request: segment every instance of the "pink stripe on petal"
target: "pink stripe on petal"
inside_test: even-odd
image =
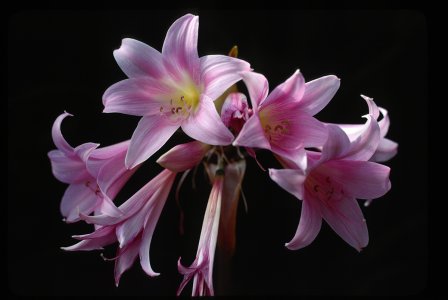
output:
[[[348,137],[341,128],[336,125],[328,124],[326,126],[328,130],[328,137],[322,149],[322,154],[320,158],[320,163],[331,159],[338,158],[344,155],[349,151],[350,147],[350,141]]]
[[[269,142],[266,137],[260,121],[259,116],[255,114],[247,120],[240,132],[236,138],[233,143],[234,146],[240,146],[260,148],[271,150],[271,146]]]
[[[259,104],[263,106],[270,104],[275,105],[282,105],[286,103],[298,102],[303,96],[305,91],[305,80],[299,70],[296,70],[294,74],[284,82],[276,87],[266,99]]]
[[[210,146],[201,142],[197,141],[187,143],[178,145],[174,147],[160,157],[156,162],[165,168],[175,172],[182,172],[192,168],[200,163],[202,159],[207,152],[210,148]]]
[[[126,38],[122,40],[120,48],[114,51],[113,54],[118,64],[123,71],[129,78],[147,76],[157,78],[161,78],[165,70],[163,65],[161,53],[148,45],[137,40]]]
[[[314,115],[321,111],[330,101],[333,97],[339,88],[340,84],[340,79],[333,75],[328,75],[330,76],[325,76],[306,83],[303,97],[299,100],[301,109],[305,112],[311,115]]]
[[[258,73],[252,72],[242,72],[241,75],[244,82],[248,90],[252,106],[252,108],[256,112],[260,103],[265,100],[268,94],[269,90],[269,85],[267,80],[264,75]]]
[[[270,178],[286,191],[293,195],[298,199],[303,200],[304,194],[304,184],[306,179],[306,175],[304,174],[302,170],[296,169],[269,169],[269,174]]]
[[[98,200],[97,196],[90,186],[88,186],[84,183],[77,184],[71,184],[66,190],[62,198],[60,205],[60,210],[62,215],[66,218],[66,222],[70,223],[78,221],[80,213],[87,215],[91,213],[95,208]]]
[[[70,116],[74,116],[66,112],[64,112],[64,113],[58,116],[55,121],[52,127],[52,138],[55,145],[58,149],[67,154],[72,153],[73,149],[68,143],[63,136],[61,132],[61,124],[65,117]]]
[[[385,162],[389,160],[394,157],[397,153],[398,149],[398,144],[395,142],[386,138],[382,138],[374,154],[370,159],[371,161],[378,162]]]
[[[344,156],[344,159],[355,160],[368,160],[372,157],[376,150],[380,141],[380,129],[377,121],[373,119],[371,115],[366,115],[364,116],[367,120],[361,133],[355,140],[351,142],[350,148]]]
[[[160,80],[156,80],[149,77],[140,77],[123,80],[110,86],[103,95],[103,102],[104,108],[103,112],[108,113],[121,113],[130,115],[141,116],[159,114],[161,106],[173,91],[173,87],[166,85]]]
[[[118,249],[117,259],[115,261],[115,267],[114,271],[115,283],[118,288],[120,279],[122,274],[131,267],[135,260],[137,256],[140,242],[140,237],[124,248]]]
[[[210,99],[215,100],[220,96],[231,86],[242,78],[240,72],[250,70],[250,65],[245,61],[235,58],[223,55],[208,55],[200,58],[201,72],[201,80],[204,84],[204,89],[203,93],[207,95]]]
[[[125,164],[128,169],[131,169],[137,165],[145,161],[161,148],[180,126],[178,123],[174,123],[165,117],[158,115],[146,116],[139,121],[138,125],[133,134],[125,160]]]
[[[63,152],[59,150],[51,150],[48,154],[51,163],[52,171],[53,175],[60,181],[66,183],[78,183],[92,177],[89,174],[86,169],[85,163],[75,156],[68,156]]]
[[[369,238],[367,226],[361,210],[357,201],[353,198],[341,198],[336,201],[332,201],[330,206],[321,204],[321,209],[322,215],[325,220],[336,233],[345,241],[357,250],[360,251],[367,246]]]
[[[210,145],[228,145],[232,143],[233,137],[232,133],[229,130],[223,123],[213,103],[210,99],[203,95],[199,104],[198,110],[187,119],[183,121],[181,127],[186,134],[194,139]]]
[[[340,183],[348,194],[356,198],[365,199],[372,199],[380,197],[387,193],[390,188],[390,183],[389,178],[390,172],[390,168],[386,166],[372,162],[365,161],[335,160],[334,161],[325,162],[325,171],[333,180]]]
[[[322,219],[320,211],[319,206],[313,204],[313,199],[308,199],[308,195],[303,202],[302,200],[302,206],[300,219],[298,227],[294,236],[291,241],[285,244],[286,247],[291,250],[297,250],[305,247],[312,243],[321,229]]]
[[[197,69],[199,65],[199,59],[197,49],[199,18],[191,14],[187,14],[178,19],[172,24],[167,33],[162,49],[162,56],[168,58],[177,64],[178,71],[187,70],[195,82],[198,78]]]

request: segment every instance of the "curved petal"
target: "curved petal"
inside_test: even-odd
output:
[[[222,121],[212,101],[202,94],[202,96],[197,111],[187,119],[182,122],[181,126],[184,132],[192,138],[207,144],[214,145],[230,145],[233,139],[232,134]]]
[[[337,234],[345,241],[357,250],[360,251],[367,245],[369,239],[367,226],[361,210],[355,198],[340,198],[339,201],[335,201],[331,202],[331,205],[321,205],[321,212],[324,219]]]
[[[235,146],[240,146],[261,148],[271,150],[270,144],[266,137],[263,129],[261,125],[261,122],[258,115],[254,115],[249,118],[232,144]]]
[[[361,96],[367,103],[369,110],[369,114],[376,120],[378,119],[379,115],[379,110],[376,104],[373,100],[374,99],[367,96],[361,94]]]
[[[344,155],[350,148],[350,141],[348,137],[342,129],[336,125],[327,124],[328,133],[328,137],[322,149],[322,154],[319,161],[321,163],[331,159],[340,157]]]
[[[165,168],[175,172],[182,172],[192,168],[200,163],[202,159],[207,152],[210,148],[210,146],[201,142],[197,141],[187,143],[178,145],[174,147],[160,157],[156,162]]]
[[[89,158],[89,160],[95,159],[96,160],[105,160],[115,156],[119,155],[124,152],[126,152],[129,146],[130,140],[126,140],[126,141],[111,145],[95,149],[92,153]]]
[[[304,189],[305,191],[304,185],[306,177],[302,171],[298,169],[269,169],[269,174],[272,180],[285,190],[293,195],[298,199],[303,200],[304,194]]]
[[[117,225],[116,230],[117,239],[119,243],[119,248],[124,248],[133,241],[143,228],[143,223],[147,214],[149,213],[152,205],[150,202],[155,200],[149,199],[145,206],[135,214],[121,223]]]
[[[305,80],[303,76],[299,70],[296,70],[294,74],[284,82],[276,87],[266,99],[259,104],[262,105],[267,105],[267,104],[275,101],[277,104],[284,103],[289,103],[298,102],[303,97],[305,90]]]
[[[300,219],[298,227],[294,236],[291,241],[285,244],[286,247],[291,250],[297,250],[305,247],[312,243],[321,229],[322,219],[320,211],[318,205],[313,205],[313,199],[309,199],[305,198],[302,202],[302,206]]]
[[[195,72],[196,67],[199,63],[199,59],[197,49],[199,18],[191,14],[186,14],[174,22],[168,30],[162,49],[162,53],[163,57],[168,57],[171,61],[175,61],[179,70],[187,70],[191,73]]]
[[[89,143],[85,143],[78,146],[74,149],[74,153],[86,164],[92,152],[93,151],[100,145],[96,143],[92,143],[88,142]]]
[[[62,250],[69,251],[82,251],[99,250],[103,249],[103,247],[111,244],[115,242],[116,238],[112,230],[111,232],[102,236],[96,238],[88,239],[83,240],[71,246],[65,247],[61,247]]]
[[[80,213],[87,215],[91,213],[95,208],[97,204],[98,199],[94,191],[85,183],[80,183],[78,184],[71,184],[66,190],[62,198],[60,205],[60,210],[62,215],[66,218],[66,222],[70,223],[78,221]]]
[[[371,161],[378,162],[385,162],[389,160],[394,157],[397,153],[398,149],[398,144],[395,142],[386,138],[382,138],[374,154],[370,159]]]
[[[72,114],[65,112],[64,113],[58,116],[53,124],[52,129],[52,138],[54,143],[57,148],[67,154],[72,153],[73,149],[68,143],[63,136],[61,132],[61,124],[65,117],[69,116],[73,116]]]
[[[59,150],[51,150],[48,154],[51,164],[53,174],[59,181],[70,184],[73,183],[77,183],[91,177],[86,168],[85,163],[75,156],[68,156],[63,152]]]
[[[118,251],[117,258],[115,261],[115,267],[114,271],[115,283],[118,288],[120,279],[122,274],[131,267],[135,260],[138,254],[140,239],[137,239],[130,244],[124,248],[119,248]]]
[[[339,88],[340,84],[340,79],[333,75],[328,75],[330,76],[325,76],[306,83],[303,97],[300,100],[300,106],[303,111],[311,115],[314,115],[321,111],[330,101],[333,97]]]
[[[377,121],[373,119],[372,115],[366,115],[364,116],[367,120],[366,124],[364,125],[364,129],[361,133],[355,140],[351,142],[349,151],[344,155],[344,159],[355,160],[368,160],[372,157],[376,150],[380,141],[380,129]]]
[[[294,149],[287,150],[277,147],[272,147],[272,151],[277,154],[276,158],[284,167],[288,168],[305,170],[307,169],[308,161],[305,149],[302,147]]]
[[[390,172],[390,168],[386,166],[372,162],[364,161],[336,160],[326,162],[326,173],[330,175],[333,180],[340,183],[343,186],[347,193],[356,198],[365,199],[374,199],[382,196],[388,192],[391,186],[389,179]]]
[[[125,160],[125,164],[128,169],[131,169],[137,165],[145,161],[161,148],[180,126],[178,123],[174,123],[164,116],[156,115],[152,116],[144,116],[139,122],[132,136],[127,154]]]
[[[129,78],[147,76],[157,78],[161,78],[165,70],[163,64],[161,53],[148,45],[135,39],[126,38],[122,40],[121,47],[113,52],[114,57],[122,70]]]
[[[121,113],[131,115],[141,116],[159,114],[161,106],[168,96],[166,96],[173,92],[173,87],[165,84],[161,80],[157,80],[149,77],[140,77],[123,80],[110,86],[103,95],[104,113]]]
[[[242,78],[240,72],[250,70],[250,64],[240,59],[235,58],[223,55],[209,55],[200,58],[201,74],[201,81],[204,85],[204,89],[203,93],[208,96],[211,100],[215,100],[220,96],[231,86]]]
[[[260,103],[265,100],[268,94],[269,90],[269,85],[267,80],[263,74],[252,72],[242,72],[241,75],[244,82],[248,90],[252,106],[252,109],[256,112]]]

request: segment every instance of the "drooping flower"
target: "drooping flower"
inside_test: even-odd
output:
[[[118,242],[119,246],[116,257],[112,259],[115,260],[115,283],[118,286],[121,275],[131,267],[137,256],[140,256],[140,263],[143,270],[151,277],[158,276],[159,273],[154,272],[151,266],[149,256],[150,246],[155,227],[168,196],[177,173],[165,169],[125,202],[117,208],[123,213],[119,216],[111,216],[106,214],[102,214],[93,216],[81,215],[82,219],[90,223],[100,226],[93,233],[82,235],[72,236],[81,241],[76,244],[62,249],[69,251],[86,251],[102,249],[106,246]]]
[[[60,206],[60,210],[65,219],[69,223],[79,221],[79,213],[87,215],[94,211],[97,213],[106,213],[112,215],[120,214],[113,204],[112,201],[127,181],[137,169],[127,170],[124,165],[124,158],[128,149],[129,141],[123,142],[102,148],[97,148],[100,144],[90,143],[85,143],[75,148],[69,145],[61,133],[61,124],[64,118],[71,115],[68,113],[62,113],[55,121],[52,128],[52,138],[58,150],[52,150],[47,154],[51,162],[53,175],[59,180],[69,185],[64,194]]]
[[[215,175],[211,192],[208,201],[203,223],[196,257],[192,264],[188,267],[184,267],[181,263],[181,257],[178,261],[178,270],[184,277],[177,291],[177,295],[180,295],[182,291],[188,282],[193,278],[193,285],[192,296],[214,296],[213,279],[213,267],[215,251],[218,233],[219,223],[222,201],[223,179],[223,170],[217,169]]]
[[[377,148],[370,160],[377,162],[384,162],[389,160],[394,157],[397,153],[398,149],[398,144],[395,142],[385,137],[388,132],[390,124],[390,119],[387,110],[381,107],[377,107],[372,98],[366,97],[368,96],[360,95],[367,103],[369,107],[369,112],[375,119],[379,119],[380,111],[382,115],[382,119],[378,122],[380,130],[381,138]],[[356,139],[363,131],[363,125],[347,124],[334,124],[339,126],[348,136],[351,141]]]
[[[268,149],[275,153],[292,161],[298,165],[302,165],[304,158],[302,148],[307,147],[318,147],[323,145],[327,137],[326,127],[312,116],[325,107],[339,88],[339,79],[335,76],[326,76],[307,83],[298,69],[288,80],[278,86],[268,95],[268,82],[263,75],[252,72],[242,72],[243,79],[248,89],[252,105],[253,115],[245,124],[233,143],[233,145]]]
[[[146,160],[162,147],[177,129],[181,127],[184,132],[191,137],[202,142],[213,145],[227,145],[232,142],[233,136],[220,119],[213,102],[231,86],[241,79],[240,71],[250,71],[250,65],[246,62],[239,59],[223,55],[210,55],[199,58],[197,51],[198,27],[198,17],[188,14],[175,21],[169,29],[164,42],[161,53],[144,43],[131,39],[123,39],[121,47],[114,52],[114,57],[121,68],[129,78],[113,85],[107,89],[103,97],[104,112],[116,112],[133,115],[143,116],[132,136],[125,163],[128,168],[132,168]]]
[[[221,109],[221,118],[224,124],[231,130],[233,134],[238,135],[246,121],[251,117],[252,113],[252,109],[250,109],[245,95],[241,93],[230,93],[225,100]]]
[[[300,249],[310,244],[315,238],[320,230],[322,217],[335,232],[345,241],[359,251],[368,244],[368,232],[366,223],[361,210],[356,199],[373,199],[383,196],[391,187],[389,179],[390,169],[383,165],[368,161],[375,151],[380,139],[380,130],[378,124],[372,115],[366,115],[367,121],[363,131],[352,143],[345,133],[338,126],[327,124],[329,134],[321,152],[307,151],[308,162],[306,170],[296,169],[269,170],[270,177],[284,189],[302,201],[302,208],[300,220],[295,236],[286,246],[292,250]]]
[[[206,153],[210,150],[211,146],[198,141],[194,141],[187,143],[181,144],[174,147],[167,152],[162,155],[156,162],[161,165],[161,166],[174,172],[182,172],[192,168],[199,164],[203,158]]]

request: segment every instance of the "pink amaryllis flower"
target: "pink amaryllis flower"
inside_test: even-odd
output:
[[[321,152],[307,151],[308,162],[306,170],[296,169],[269,169],[270,177],[284,189],[303,201],[300,221],[294,237],[286,246],[292,250],[300,249],[310,244],[315,238],[320,230],[322,217],[335,232],[350,245],[359,251],[368,244],[368,232],[366,223],[361,210],[356,199],[371,199],[383,196],[391,187],[389,179],[390,168],[383,165],[368,161],[376,150],[380,137],[380,129],[372,115],[366,115],[367,121],[364,130],[358,138],[351,142],[342,129],[335,125],[328,124],[328,138]]]
[[[103,96],[104,112],[118,112],[142,117],[132,136],[125,163],[128,168],[132,168],[147,159],[163,146],[176,130],[181,127],[184,132],[191,137],[202,142],[213,145],[229,145],[234,137],[222,122],[213,103],[228,88],[241,79],[240,71],[250,71],[250,65],[243,60],[223,55],[210,55],[199,58],[197,50],[198,28],[198,17],[188,14],[175,21],[169,29],[164,42],[161,53],[146,44],[129,38],[123,39],[121,47],[114,52],[114,57],[121,68],[129,78],[113,85],[107,89]]]
[[[373,116],[376,119],[378,119],[381,111],[382,119],[378,123],[379,125],[381,138],[377,148],[370,160],[377,162],[384,162],[389,160],[394,157],[397,153],[398,149],[398,144],[395,142],[385,137],[388,132],[390,124],[390,119],[387,110],[381,107],[377,107],[372,98],[362,95],[361,96],[367,103],[369,107],[369,114]],[[339,126],[348,136],[351,141],[357,139],[363,131],[364,125],[346,124],[334,124]]]
[[[135,194],[117,208],[123,213],[119,216],[111,216],[107,214],[103,214],[92,216],[80,215],[88,223],[92,223],[99,226],[93,233],[82,235],[72,236],[81,241],[76,244],[62,249],[69,251],[85,251],[101,249],[105,246],[118,242],[119,246],[116,257],[111,260],[115,260],[115,283],[118,286],[121,275],[130,268],[138,255],[140,256],[140,263],[143,270],[151,277],[158,276],[159,273],[154,272],[151,266],[149,256],[150,246],[155,227],[168,196],[177,173],[165,169],[149,182]]]
[[[214,296],[213,279],[213,265],[219,225],[222,198],[223,182],[223,176],[224,170],[217,169],[214,176],[212,189],[209,198],[204,218],[196,257],[192,264],[188,267],[184,267],[181,263],[181,257],[178,261],[178,270],[184,277],[177,291],[177,295],[180,295],[182,291],[188,282],[193,278],[193,285],[192,296]]]
[[[61,124],[65,117],[72,115],[65,112],[58,117],[55,121],[52,128],[52,135],[54,143],[58,149],[56,150],[51,150],[48,154],[51,163],[53,175],[59,180],[69,185],[64,194],[60,206],[60,210],[65,219],[69,223],[79,221],[79,213],[87,215],[94,211],[97,213],[107,213],[113,215],[121,214],[111,202],[127,181],[136,170],[127,170],[124,165],[124,158],[128,149],[129,141],[122,142],[117,144],[102,148],[97,148],[100,144],[90,143],[86,143],[74,148],[66,141],[61,132]]]
[[[340,80],[335,76],[326,76],[307,83],[298,69],[288,80],[278,86],[269,94],[268,82],[263,75],[252,72],[242,72],[243,79],[248,89],[252,104],[253,116],[249,118],[236,138],[232,145],[267,149],[300,165],[303,163],[303,156],[299,150],[304,147],[317,147],[323,145],[327,137],[326,127],[312,116],[321,110],[333,97],[340,85]]]

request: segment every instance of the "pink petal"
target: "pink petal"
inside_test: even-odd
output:
[[[312,243],[321,229],[322,219],[319,207],[318,205],[313,205],[312,199],[305,199],[302,203],[302,207],[300,219],[298,227],[294,236],[291,241],[285,244],[286,247],[291,250],[297,250],[305,247]]]
[[[116,230],[117,239],[119,243],[120,248],[126,247],[129,243],[133,241],[137,235],[141,232],[146,215],[150,212],[153,200],[150,198],[143,208],[135,214],[127,219],[123,222],[117,225]]]
[[[91,178],[90,174],[88,173],[84,162],[80,160],[77,156],[67,156],[63,151],[57,150],[51,150],[48,154],[51,163],[52,171],[53,175],[60,181],[66,183],[78,183],[88,178]]]
[[[305,81],[302,74],[297,69],[294,74],[284,82],[276,87],[271,93],[260,105],[266,106],[269,103],[276,102],[278,106],[282,103],[290,103],[297,102],[303,97],[305,90]]]
[[[103,102],[104,108],[103,112],[108,113],[121,113],[131,115],[142,116],[159,114],[163,101],[169,98],[169,94],[173,92],[173,87],[163,83],[163,81],[154,79],[149,77],[140,77],[123,80],[114,84],[107,89],[103,95]]]
[[[103,161],[121,154],[121,153],[126,152],[129,146],[130,140],[127,140],[122,142],[108,146],[95,149],[91,154],[92,155],[88,158],[91,160]]]
[[[222,106],[221,111],[221,118],[224,124],[229,128],[239,127],[233,122],[238,121],[238,123],[241,127],[249,117],[249,108],[245,94],[239,93],[230,93],[226,98]]]
[[[210,146],[201,142],[197,141],[193,141],[185,144],[178,145],[174,147],[160,157],[157,161],[161,166],[174,172],[182,172],[192,168],[200,163],[202,159],[207,152],[210,148]]]
[[[337,201],[331,202],[331,206],[321,204],[321,209],[322,215],[325,220],[336,233],[345,241],[357,250],[360,251],[367,245],[369,239],[367,226],[361,210],[355,198],[341,198]]]
[[[254,114],[253,116],[249,118],[232,144],[235,146],[240,146],[260,148],[271,150],[270,144],[266,137],[263,129],[261,125],[261,122],[258,115]]]
[[[90,239],[83,240],[71,246],[65,247],[61,247],[62,250],[69,251],[84,251],[99,250],[103,249],[103,247],[111,244],[117,240],[113,234],[109,234],[98,238]]]
[[[178,123],[174,123],[164,116],[155,115],[153,116],[145,116],[139,121],[138,125],[133,134],[131,140],[125,161],[125,164],[128,169],[131,169],[137,165],[145,161],[161,148],[180,126]]]
[[[330,101],[333,97],[339,88],[340,84],[340,79],[333,75],[328,75],[330,76],[325,76],[306,83],[303,97],[300,100],[300,106],[303,111],[311,115],[314,115],[321,111]]]
[[[62,215],[66,218],[66,222],[75,222],[79,220],[79,213],[82,213],[88,215],[94,210],[98,200],[97,196],[93,190],[88,186],[84,183],[71,184],[66,190],[63,196],[62,200],[60,204],[60,210]]]
[[[126,38],[122,40],[120,48],[114,51],[113,54],[118,64],[123,71],[129,78],[147,76],[156,78],[160,78],[165,72],[162,60],[162,56],[160,52],[142,42],[130,38]]]
[[[118,287],[120,279],[122,274],[131,267],[135,260],[138,254],[139,245],[140,243],[140,239],[135,240],[135,241],[124,248],[118,249],[117,259],[115,261],[115,271],[114,269],[115,283],[117,287]]]
[[[385,162],[389,160],[394,157],[397,153],[398,149],[398,145],[397,143],[386,138],[382,138],[374,154],[370,159],[371,161],[378,162]]]
[[[223,123],[212,101],[204,95],[202,95],[197,111],[187,119],[183,121],[181,126],[184,132],[192,138],[207,144],[214,145],[229,145],[233,139],[233,135]]]
[[[74,116],[66,112],[64,112],[64,113],[58,116],[55,121],[52,127],[52,138],[55,145],[58,149],[67,154],[72,153],[73,149],[68,143],[63,136],[61,132],[61,124],[65,117],[70,116]]]
[[[303,200],[304,192],[304,184],[306,179],[306,175],[304,174],[302,170],[296,169],[269,169],[269,174],[272,180],[285,190],[293,195],[297,198]]]
[[[366,115],[364,116],[367,120],[361,133],[355,140],[351,142],[350,148],[344,157],[345,159],[356,160],[368,160],[372,157],[376,150],[380,141],[380,129],[376,120],[373,119],[371,115]]]
[[[163,45],[162,52],[163,57],[169,58],[171,61],[175,61],[178,66],[179,71],[184,70],[188,70],[194,79],[195,68],[199,65],[199,59],[197,49],[199,18],[191,14],[187,14],[176,20],[171,26],[168,31]]]
[[[373,100],[374,99],[361,94],[361,97],[367,102],[369,110],[369,114],[371,115],[373,119],[377,120],[379,116],[379,110],[376,104]]]
[[[150,251],[150,246],[155,227],[160,216],[162,210],[165,204],[171,189],[173,183],[177,173],[172,172],[168,170],[164,170],[166,176],[168,176],[164,184],[161,188],[160,194],[158,194],[153,207],[152,208],[151,213],[147,215],[145,220],[143,233],[142,234],[142,240],[139,251],[140,261],[143,270],[151,277],[157,276],[160,274],[153,271],[151,266],[149,257]]]
[[[381,112],[383,116],[382,120],[378,122],[380,129],[382,139],[383,138],[385,137],[388,132],[390,124],[390,119],[388,115],[388,111],[386,109],[379,107],[379,109]]]
[[[372,199],[380,197],[387,193],[391,187],[389,179],[390,172],[390,168],[386,166],[372,162],[362,161],[338,160],[335,160],[325,163],[326,168],[325,169],[334,181],[339,182],[344,188],[347,193],[356,198],[365,199]]]
[[[93,150],[94,150],[100,145],[96,143],[85,143],[78,146],[74,149],[74,152],[84,163],[85,164],[89,158]]]
[[[344,155],[349,151],[350,145],[350,141],[348,137],[343,130],[336,125],[327,124],[328,136],[327,140],[324,145],[322,150],[322,154],[320,158],[320,162],[323,162],[332,159],[340,157]]]
[[[221,55],[209,55],[200,58],[201,72],[201,81],[205,85],[203,93],[207,95],[210,99],[215,100],[220,96],[231,86],[242,78],[240,72],[250,70],[250,65],[245,61],[232,57]]]
[[[259,105],[262,101],[266,99],[269,91],[269,85],[267,79],[261,74],[253,72],[242,72],[241,75],[244,82],[248,90],[253,110],[257,111]]]
[[[96,239],[101,238],[112,235],[114,238],[115,236],[115,228],[112,226],[104,226],[100,228],[91,233],[82,235],[77,235],[71,236],[74,238],[79,240]]]
[[[279,147],[274,146],[273,145],[272,150],[277,155],[276,157],[279,161],[281,163],[288,168],[306,170],[308,162],[307,161],[307,155],[305,150],[303,147],[294,149],[286,150]]]

